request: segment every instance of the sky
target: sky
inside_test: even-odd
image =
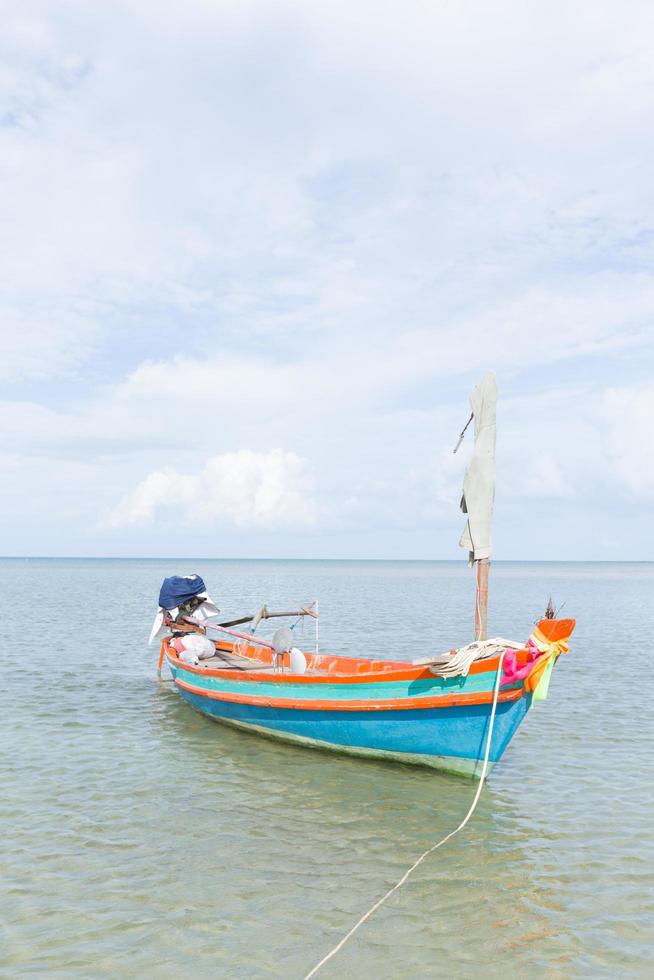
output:
[[[651,56],[654,8],[650,2],[429,2],[189,0],[185,3],[0,2],[0,394],[0,555],[37,555],[463,559],[459,502],[470,437],[456,456],[451,452],[469,415],[469,390],[492,368],[499,387],[494,557],[501,559],[650,560],[654,549],[654,179],[654,60]]]

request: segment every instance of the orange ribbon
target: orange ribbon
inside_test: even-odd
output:
[[[569,648],[568,637],[564,637],[554,640],[547,637],[537,625],[531,633],[529,640],[540,651],[541,655],[535,662],[533,668],[525,679],[524,684],[525,689],[535,694],[542,680],[544,688],[536,699],[540,700],[545,698],[549,684],[549,675],[554,664],[559,655],[568,652]]]

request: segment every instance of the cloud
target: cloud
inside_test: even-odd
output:
[[[0,241],[1,451],[16,462],[0,492],[0,529],[19,553],[34,527],[33,512],[15,520],[38,494],[45,502],[34,549],[59,536],[65,547],[110,550],[118,540],[156,548],[160,526],[175,518],[201,542],[201,519],[240,530],[234,554],[295,511],[283,539],[295,553],[311,553],[310,536],[322,533],[354,555],[367,539],[407,554],[399,535],[414,527],[419,546],[451,518],[457,540],[462,452],[453,459],[450,451],[466,418],[468,390],[490,366],[499,375],[498,500],[524,506],[543,529],[556,503],[588,502],[588,485],[607,521],[621,521],[628,496],[634,521],[651,491],[651,468],[640,420],[647,411],[654,314],[654,205],[650,191],[654,133],[654,64],[648,51],[654,12],[649,3],[572,5],[556,0],[537,11],[512,0],[491,5],[410,3],[395,11],[366,0],[190,2],[165,14],[155,2],[55,6],[28,0],[7,11],[0,41],[0,204],[8,233]],[[284,450],[275,484],[269,446],[284,446],[304,462],[294,473]],[[243,499],[210,464],[223,459],[248,489]],[[507,520],[504,539],[519,554],[524,539]],[[98,511],[112,514],[114,528],[97,528]]]
[[[514,487],[528,497],[561,498],[574,498],[574,490],[566,478],[560,461],[556,459],[552,452],[543,452],[532,457],[528,464],[526,471],[522,473],[520,479]]]
[[[172,508],[182,522],[210,526],[223,522],[243,528],[255,527],[267,530],[293,526],[301,528],[312,525],[315,517],[314,506],[309,493],[309,484],[304,461],[294,453],[275,449],[265,454],[245,450],[210,457],[201,471],[195,474],[182,474],[170,467],[151,473],[120,501],[105,519],[106,526],[115,527],[151,524],[161,509]]]
[[[613,477],[629,496],[638,499],[654,499],[654,384],[648,383],[628,388],[611,388],[604,395],[601,408],[604,424],[604,445]]]
[[[73,378],[98,343],[101,334],[93,317],[86,319],[72,311],[58,312],[53,316],[53,310],[15,309],[6,303],[1,311],[2,356],[0,360],[0,381],[14,385],[27,379],[37,381],[58,378],[65,382]]]

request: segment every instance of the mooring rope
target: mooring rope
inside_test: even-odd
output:
[[[401,879],[366,912],[336,946],[305,976],[304,980],[310,980],[332,957],[336,955],[363,924],[402,886],[417,867],[431,854],[443,845],[464,828],[473,814],[480,796],[488,765],[491,742],[498,699],[502,668],[505,651],[500,655],[493,695],[493,699],[482,769],[477,789],[471,805],[465,817],[459,825],[445,837],[432,846],[422,854],[404,874]]]

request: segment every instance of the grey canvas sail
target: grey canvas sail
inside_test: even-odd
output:
[[[471,562],[492,557],[492,518],[495,488],[496,405],[497,395],[495,372],[489,372],[473,390],[470,401],[474,422],[475,441],[473,453],[465,472],[461,509],[468,517],[459,545],[469,551]]]

